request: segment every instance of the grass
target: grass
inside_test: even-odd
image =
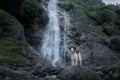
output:
[[[14,65],[25,63],[26,59],[22,54],[21,56],[21,50],[22,46],[23,46],[27,45],[23,42],[9,38],[10,37],[5,37],[1,36],[3,37],[0,36],[0,65],[5,65],[16,66]]]

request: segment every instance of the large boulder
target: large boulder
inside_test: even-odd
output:
[[[109,42],[108,40],[108,45],[109,45],[111,49],[118,53],[120,52],[120,44],[119,46],[120,42],[120,38],[112,38]]]
[[[0,34],[2,34],[2,35],[11,37],[15,39],[23,39],[24,37],[24,29],[21,23],[14,17],[8,13],[0,9]]]
[[[12,66],[17,64],[18,63],[23,64],[25,62],[30,63],[28,62],[35,63],[35,67],[37,64],[37,67],[42,66],[40,67],[46,66],[46,67],[51,65],[50,61],[47,60],[40,55],[39,52],[38,52],[32,47],[28,44],[25,38],[24,33],[24,28],[20,22],[13,16],[6,12],[0,9],[0,65],[4,65],[2,64],[8,65],[12,65]]]
[[[41,41],[42,33],[43,29],[41,28],[46,25],[48,21],[48,17],[46,13],[47,13],[43,8],[43,2],[45,1],[41,0],[17,0],[13,2],[14,1],[8,0],[0,0],[0,8],[6,11],[16,17],[24,26],[24,28],[26,39],[30,45],[37,49],[38,49],[39,45]]]
[[[36,80],[34,75],[31,73],[24,71],[15,71],[10,69],[6,67],[0,66],[0,77],[1,75],[2,79],[9,80]]]
[[[93,56],[95,59],[96,65],[102,66],[103,65],[108,65],[115,64],[120,60],[118,55],[115,53],[109,48],[101,44],[98,44],[96,43],[93,54]]]
[[[70,66],[66,68],[57,76],[58,79],[63,80],[101,80],[101,77],[96,74],[96,73],[85,67],[79,66]]]
[[[118,64],[114,65],[105,66],[100,69],[104,74],[105,75],[104,80],[112,80],[110,79],[115,80],[119,80],[120,78],[120,65],[119,64],[117,65]]]
[[[20,22],[14,17],[8,13],[0,9],[0,65],[10,65],[12,66],[20,63],[24,63],[24,62],[28,61],[21,53],[22,47],[26,46],[27,44],[25,40],[24,33],[24,29]]]

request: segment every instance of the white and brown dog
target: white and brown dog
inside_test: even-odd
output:
[[[69,48],[71,52],[71,61],[72,65],[82,65],[81,53],[79,52],[77,52],[76,47],[71,47],[73,48]]]

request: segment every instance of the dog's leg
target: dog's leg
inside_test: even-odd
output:
[[[75,65],[73,59],[71,61],[73,67]]]
[[[78,53],[78,59],[81,66],[82,64],[82,60],[81,55],[82,54]]]
[[[78,60],[76,58],[75,63],[75,65],[78,65]]]
[[[78,65],[78,56],[76,54],[75,65]]]

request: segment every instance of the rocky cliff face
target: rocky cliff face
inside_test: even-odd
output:
[[[107,7],[103,5],[102,9],[101,8],[100,6],[96,6],[96,4],[100,3],[101,4],[99,0],[94,0],[94,3],[89,2],[89,3],[84,2],[84,0],[72,1],[74,0],[60,0],[58,4],[60,10],[64,11],[64,10],[69,14],[70,20],[69,34],[68,35],[69,39],[68,43],[68,47],[75,46],[79,49],[81,49],[81,52],[84,66],[70,66],[63,69],[54,68],[48,60],[42,57],[39,53],[39,49],[43,32],[45,26],[48,22],[48,17],[47,13],[43,7],[47,5],[47,1],[39,0],[19,0],[15,1],[7,0],[1,0],[0,3],[0,67],[0,79],[11,80],[45,80],[95,80],[93,79],[102,80],[107,80],[111,79],[114,80],[119,80],[120,74],[120,62],[119,64],[120,56],[120,45],[119,47],[120,41],[120,31],[119,18],[120,16],[118,7],[112,6]],[[110,9],[111,15],[109,16],[115,16],[114,18],[110,18],[105,16],[104,15],[106,15],[105,13],[109,12]],[[69,55],[69,50],[67,53],[68,55],[66,61],[69,65],[70,60]],[[62,18],[60,18],[61,20],[61,28],[62,30],[64,24],[62,24]],[[103,13],[99,14],[99,9],[100,10],[106,11]],[[91,5],[89,6],[84,5],[86,4],[94,4],[91,9]],[[52,75],[58,75],[55,79]],[[94,10],[94,6],[98,7]],[[103,18],[99,17],[104,16],[104,20]],[[94,11],[97,9],[98,9],[98,11]],[[99,16],[97,15],[97,14],[101,15]]]
[[[118,39],[119,33],[119,25],[116,25],[112,20],[114,19],[111,19],[111,22],[108,23],[104,22],[104,24],[96,24],[97,21],[92,17],[96,17],[98,13],[96,15],[92,16],[91,15],[94,10],[91,10],[95,8],[90,6],[94,5],[94,6],[98,7],[95,5],[106,6],[100,2],[102,1],[98,1],[96,0],[92,3],[88,0],[88,4],[86,1],[80,1],[78,0],[78,2],[72,1],[71,0],[69,1],[65,0],[67,1],[61,1],[59,4],[60,7],[65,10],[70,14],[70,21],[71,25],[69,31],[70,29],[68,36],[69,34],[69,39],[70,39],[68,43],[69,47],[73,46],[77,46],[79,48],[77,49],[82,49],[81,53],[83,58],[83,64],[86,65],[91,65],[100,66],[105,65],[116,64],[119,60],[119,54],[116,53],[115,49],[111,48],[112,44],[110,47],[111,42],[114,39],[118,40],[117,43],[119,40],[119,37]],[[106,32],[104,32],[104,29],[108,31],[108,35],[110,31],[111,36],[107,35],[105,38]],[[111,12],[116,14],[113,9]],[[107,12],[104,14],[105,13],[100,13],[104,15],[107,13]],[[98,10],[100,8],[99,6]],[[89,13],[86,12],[90,11],[89,12]],[[116,19],[116,18],[117,17],[113,18]],[[106,18],[105,18],[106,20],[108,19]],[[102,22],[100,21],[99,21],[97,22]],[[114,36],[116,35],[117,37]],[[114,42],[113,44],[115,45]],[[91,3],[92,5],[90,5]],[[113,15],[112,13],[111,15]],[[99,17],[101,16],[97,16]],[[102,15],[101,17],[103,17]],[[100,18],[96,18],[98,19]],[[102,20],[101,18],[100,20]],[[115,27],[117,28],[114,28]],[[111,29],[111,32],[110,30]]]
[[[30,5],[29,0],[28,1],[28,4],[26,1],[21,2],[19,2],[19,0],[15,2],[13,2],[9,0],[8,1],[6,0],[3,1],[1,0],[0,3],[1,4],[0,8],[0,65],[8,67],[9,68],[1,67],[0,76],[1,74],[0,79],[5,79],[5,80],[9,79],[11,80],[15,79],[17,80],[21,80],[19,76],[19,78],[10,75],[20,75],[22,76],[22,80],[28,80],[32,79],[33,80],[33,78],[36,79],[34,74],[32,73],[36,73],[38,69],[41,70],[47,67],[51,67],[52,66],[50,62],[46,59],[41,56],[37,50],[32,47],[34,47],[33,45],[34,43],[30,37],[30,36],[34,35],[34,33],[38,31],[38,28],[41,28],[43,24],[44,25],[46,24],[42,22],[44,18],[42,18],[43,16],[43,14],[39,15],[42,16],[41,18],[36,16],[32,17],[34,14],[33,10],[31,10],[31,14],[28,14],[26,18],[25,14],[27,14],[27,11],[25,9],[28,8],[35,6],[35,9],[38,3],[31,4]],[[32,21],[37,20],[35,19],[39,19],[38,22],[32,22]],[[33,24],[30,24],[30,26],[27,25],[29,21],[29,24],[31,21]],[[28,73],[29,77],[23,77]],[[26,2],[26,6],[22,4],[24,3]],[[26,8],[24,9],[20,9],[23,7]],[[10,10],[12,9],[16,10],[14,11]],[[19,72],[21,69],[23,72]],[[5,73],[3,76],[2,73],[5,72]],[[40,10],[41,10],[41,8],[37,8]],[[37,25],[37,30],[35,27]],[[19,4],[19,8],[17,7]],[[31,45],[30,43],[29,41],[31,41]],[[26,71],[25,74],[24,73],[24,71]],[[30,72],[30,76],[29,76],[29,72]],[[25,10],[26,11],[24,11],[21,10]],[[22,12],[18,12],[20,11],[22,11]],[[30,34],[29,35],[29,36],[26,35]],[[32,37],[33,38],[37,36]],[[33,40],[36,41],[36,39]],[[36,76],[38,74],[37,72]],[[17,16],[20,15],[22,16]],[[27,21],[22,21],[25,20]],[[21,4],[22,6],[20,6]],[[43,10],[42,12],[44,12]],[[25,13],[23,14],[21,13]],[[10,5],[7,5],[8,4]],[[16,5],[13,5],[14,4]],[[28,39],[29,38],[31,39]],[[18,71],[15,71],[16,70]]]

